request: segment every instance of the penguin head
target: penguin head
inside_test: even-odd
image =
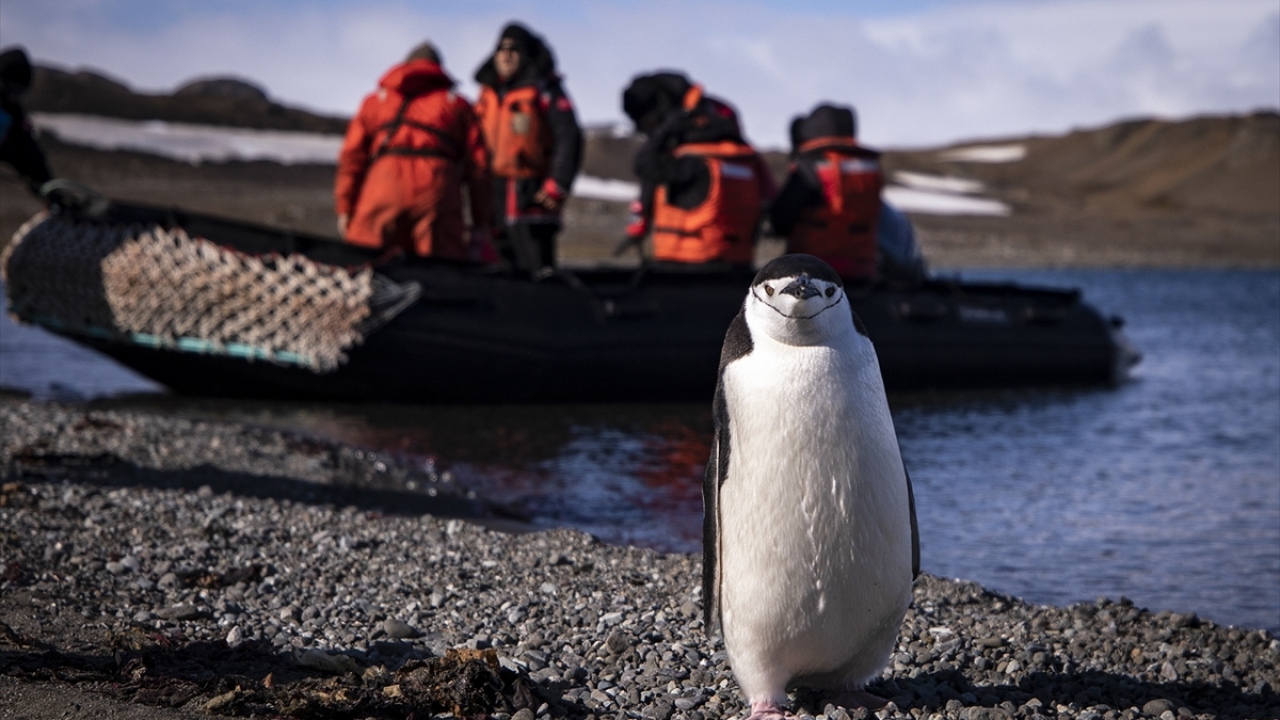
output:
[[[812,345],[824,343],[854,329],[853,318],[840,276],[830,265],[812,255],[790,254],[776,259],[765,265],[754,278],[744,309],[747,321],[753,331],[762,331],[776,341],[790,345]]]

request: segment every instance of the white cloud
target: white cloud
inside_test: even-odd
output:
[[[1144,114],[1175,116],[1280,106],[1280,14],[1274,0],[1050,0],[1043,2],[962,2],[932,10],[871,19],[813,14],[789,4],[732,4],[718,0],[582,5],[571,12],[518,2],[493,2],[442,9],[390,0],[368,2],[163,4],[168,14],[133,24],[111,14],[121,3],[86,0],[6,0],[0,7],[0,44],[24,43],[38,60],[66,67],[94,66],[143,90],[168,90],[193,77],[231,73],[258,81],[278,100],[335,113],[349,114],[387,68],[425,37],[435,41],[465,93],[475,90],[469,78],[493,45],[499,27],[511,17],[521,17],[551,41],[582,119],[593,124],[621,120],[620,91],[636,73],[679,67],[740,109],[750,138],[765,146],[783,146],[790,118],[825,100],[856,105],[864,141],[883,146],[926,145],[958,140],[1064,130]]]

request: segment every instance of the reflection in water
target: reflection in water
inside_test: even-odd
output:
[[[1060,604],[1122,594],[1147,607],[1201,612],[1214,620],[1280,630],[1280,272],[1124,272],[1019,273],[1014,280],[1056,286],[1080,286],[1094,305],[1126,315],[1128,334],[1145,355],[1133,381],[1117,389],[1103,388],[901,395],[890,397],[903,454],[915,482],[925,570],[938,575],[969,578],[1035,602]],[[294,428],[427,464],[494,500],[515,505],[541,526],[573,526],[610,541],[693,553],[700,549],[702,472],[712,431],[709,405],[412,407],[213,402],[146,395],[112,404]],[[0,337],[0,384],[20,384],[43,393],[68,344],[53,338],[12,334],[8,325]],[[20,338],[24,371],[14,374],[9,343]],[[92,366],[79,349],[73,361]],[[79,369],[59,379],[88,377]]]

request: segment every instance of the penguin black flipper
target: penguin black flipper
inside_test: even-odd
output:
[[[703,522],[703,569],[702,580],[703,614],[706,634],[712,635],[719,608],[719,590],[718,573],[719,565],[718,540],[719,490],[726,475],[728,455],[727,410],[724,403],[722,383],[718,382],[713,405],[713,415],[716,427],[709,457],[704,473],[703,486],[704,513]]]
[[[703,529],[703,576],[702,581],[705,630],[710,637],[719,613],[720,592],[719,569],[719,491],[728,475],[731,430],[725,397],[723,377],[726,366],[750,353],[753,345],[744,315],[740,312],[729,325],[722,351],[718,379],[713,402],[714,437],[709,458],[704,472],[703,491],[704,508]]]
[[[912,483],[909,472],[904,466],[904,472],[906,479],[909,505],[912,552],[912,576],[913,580],[919,577],[920,571],[920,551],[918,525]]]

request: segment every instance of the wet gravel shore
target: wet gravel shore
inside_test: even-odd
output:
[[[500,509],[458,490],[433,468],[414,466],[286,432],[4,399],[0,412],[0,717],[43,717],[41,696],[71,685],[110,701],[116,709],[147,708],[146,718],[210,715],[313,718],[495,717],[500,718],[712,718],[741,716],[745,710],[718,638],[707,639],[700,617],[699,557],[604,545],[576,531],[528,532]],[[1120,598],[1062,608],[1033,606],[970,583],[925,576],[918,581],[896,653],[883,679],[869,688],[893,703],[873,713],[827,708],[804,690],[796,695],[798,714],[822,718],[1280,718],[1280,641],[1264,630],[1226,627],[1193,616],[1148,612]]]

